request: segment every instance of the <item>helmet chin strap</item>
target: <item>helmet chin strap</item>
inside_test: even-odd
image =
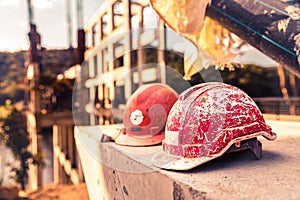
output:
[[[256,137],[254,138],[253,138],[241,141],[238,142],[233,144],[226,152],[227,153],[229,153],[241,151],[249,149],[252,151],[256,159],[259,160],[262,158],[262,144]]]

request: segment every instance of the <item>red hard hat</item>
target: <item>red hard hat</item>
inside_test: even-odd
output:
[[[114,141],[118,144],[132,146],[144,146],[156,144],[160,143],[164,138],[164,132],[166,120],[169,112],[174,103],[177,101],[178,95],[172,88],[167,85],[159,83],[149,84],[143,85],[137,89],[127,101],[125,110],[123,118],[124,129],[118,136]]]
[[[182,93],[172,108],[169,114],[166,125],[165,138],[163,142],[163,151],[158,152],[152,159],[153,164],[161,168],[179,170],[185,170],[193,168],[201,164],[218,157],[225,153],[234,144],[240,144],[241,141],[248,140],[261,135],[270,140],[276,140],[276,134],[272,132],[271,128],[267,126],[261,112],[253,100],[243,91],[233,86],[222,83],[203,83],[190,88]]]

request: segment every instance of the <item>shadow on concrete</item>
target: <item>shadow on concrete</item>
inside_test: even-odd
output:
[[[227,153],[218,158],[215,159],[201,165],[195,168],[188,171],[186,172],[191,173],[197,173],[214,171],[219,170],[231,170],[237,168],[242,168],[244,167],[248,169],[256,167],[266,166],[271,164],[274,165],[277,163],[281,163],[291,159],[291,158],[278,152],[263,150],[263,157],[259,160],[258,161],[250,150],[246,150],[244,151],[237,152],[231,153]]]

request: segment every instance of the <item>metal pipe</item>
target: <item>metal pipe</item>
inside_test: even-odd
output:
[[[33,7],[32,6],[31,0],[27,0],[28,15],[29,24],[31,24],[29,25],[35,24],[34,19]]]
[[[280,1],[266,0],[214,0],[211,5],[207,9],[207,15],[217,21],[232,32],[282,65],[288,70],[300,78],[300,43],[298,38],[300,38],[300,21],[299,16],[292,16],[288,9],[295,9],[296,12],[297,7]]]
[[[85,28],[84,27],[83,16],[83,0],[77,0],[77,24],[78,30],[81,29]]]
[[[73,36],[72,31],[72,25],[71,10],[71,5],[70,0],[66,0],[66,6],[67,22],[67,29],[68,33],[67,38],[68,36],[68,42],[69,48],[72,48],[72,40]]]

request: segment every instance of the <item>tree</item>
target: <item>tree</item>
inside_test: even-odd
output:
[[[289,91],[287,87],[287,84],[285,71],[283,65],[279,64],[277,69],[280,82],[280,87],[282,95],[287,101],[287,103],[289,106],[289,112],[291,115],[295,115],[296,113],[296,107],[295,103],[291,101]],[[295,75],[294,75],[290,73],[289,80],[290,85],[291,89],[292,96],[297,96],[298,92],[297,91],[296,80]]]
[[[22,189],[25,190],[26,185],[28,181],[28,176],[29,164],[42,164],[42,161],[38,159],[37,160],[38,156],[34,156],[31,152],[28,151],[28,146],[30,143],[26,126],[26,116],[22,111],[18,111],[15,107],[7,103],[6,106],[9,112],[8,116],[6,118],[2,118],[0,124],[1,124],[0,129],[0,135],[2,140],[7,147],[11,149],[16,162],[10,167],[12,167],[11,171],[12,175],[16,182],[20,184]]]

